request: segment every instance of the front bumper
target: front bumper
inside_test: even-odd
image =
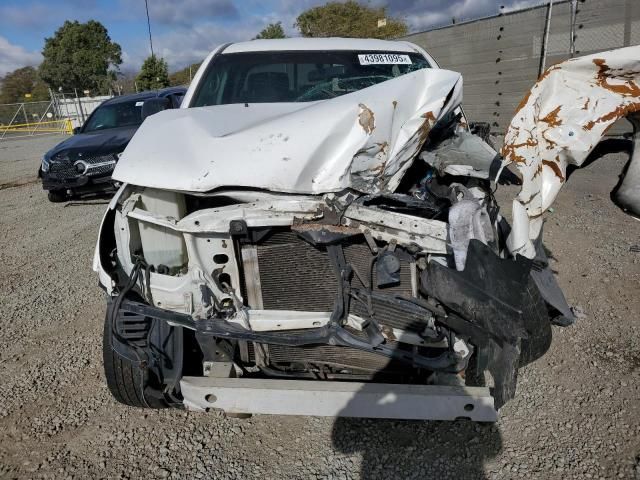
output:
[[[185,406],[189,409],[199,411],[217,409],[234,414],[244,413],[263,414],[406,419],[419,420],[454,420],[462,418],[483,422],[497,422],[497,412],[488,388],[482,387],[471,387],[342,382],[291,380],[274,380],[198,377],[183,377],[180,384]]]

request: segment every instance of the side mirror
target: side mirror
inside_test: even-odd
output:
[[[72,131],[73,135],[75,135],[79,133],[80,133],[81,127],[74,127]]]
[[[149,116],[164,110],[171,108],[170,100],[166,97],[156,97],[144,101],[141,112],[142,120],[146,119]]]

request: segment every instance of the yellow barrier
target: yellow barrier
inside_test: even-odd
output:
[[[27,132],[31,133],[36,132],[54,132],[72,134],[73,128],[70,119],[63,119],[59,120],[39,122],[7,125],[0,125],[0,132]],[[53,127],[53,125],[57,125],[57,127]]]

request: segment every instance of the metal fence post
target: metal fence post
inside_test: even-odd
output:
[[[575,55],[575,28],[577,12],[577,0],[571,0],[571,13],[570,36],[570,50],[569,54],[572,59]]]
[[[546,68],[546,61],[547,51],[550,29],[551,18],[552,16],[553,0],[549,0],[547,10],[547,14],[545,23],[543,40],[539,71],[538,76],[542,75]]]

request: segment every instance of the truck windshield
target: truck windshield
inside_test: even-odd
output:
[[[306,51],[302,52],[258,52],[223,54],[217,57],[206,71],[190,105],[194,107],[240,103],[264,103],[305,102],[329,99],[356,91],[417,70],[430,67],[427,61],[421,54],[400,52],[323,51]]]
[[[132,126],[140,125],[142,121],[141,114],[143,101],[131,101],[100,106],[89,118],[82,131],[84,133],[119,127]]]

